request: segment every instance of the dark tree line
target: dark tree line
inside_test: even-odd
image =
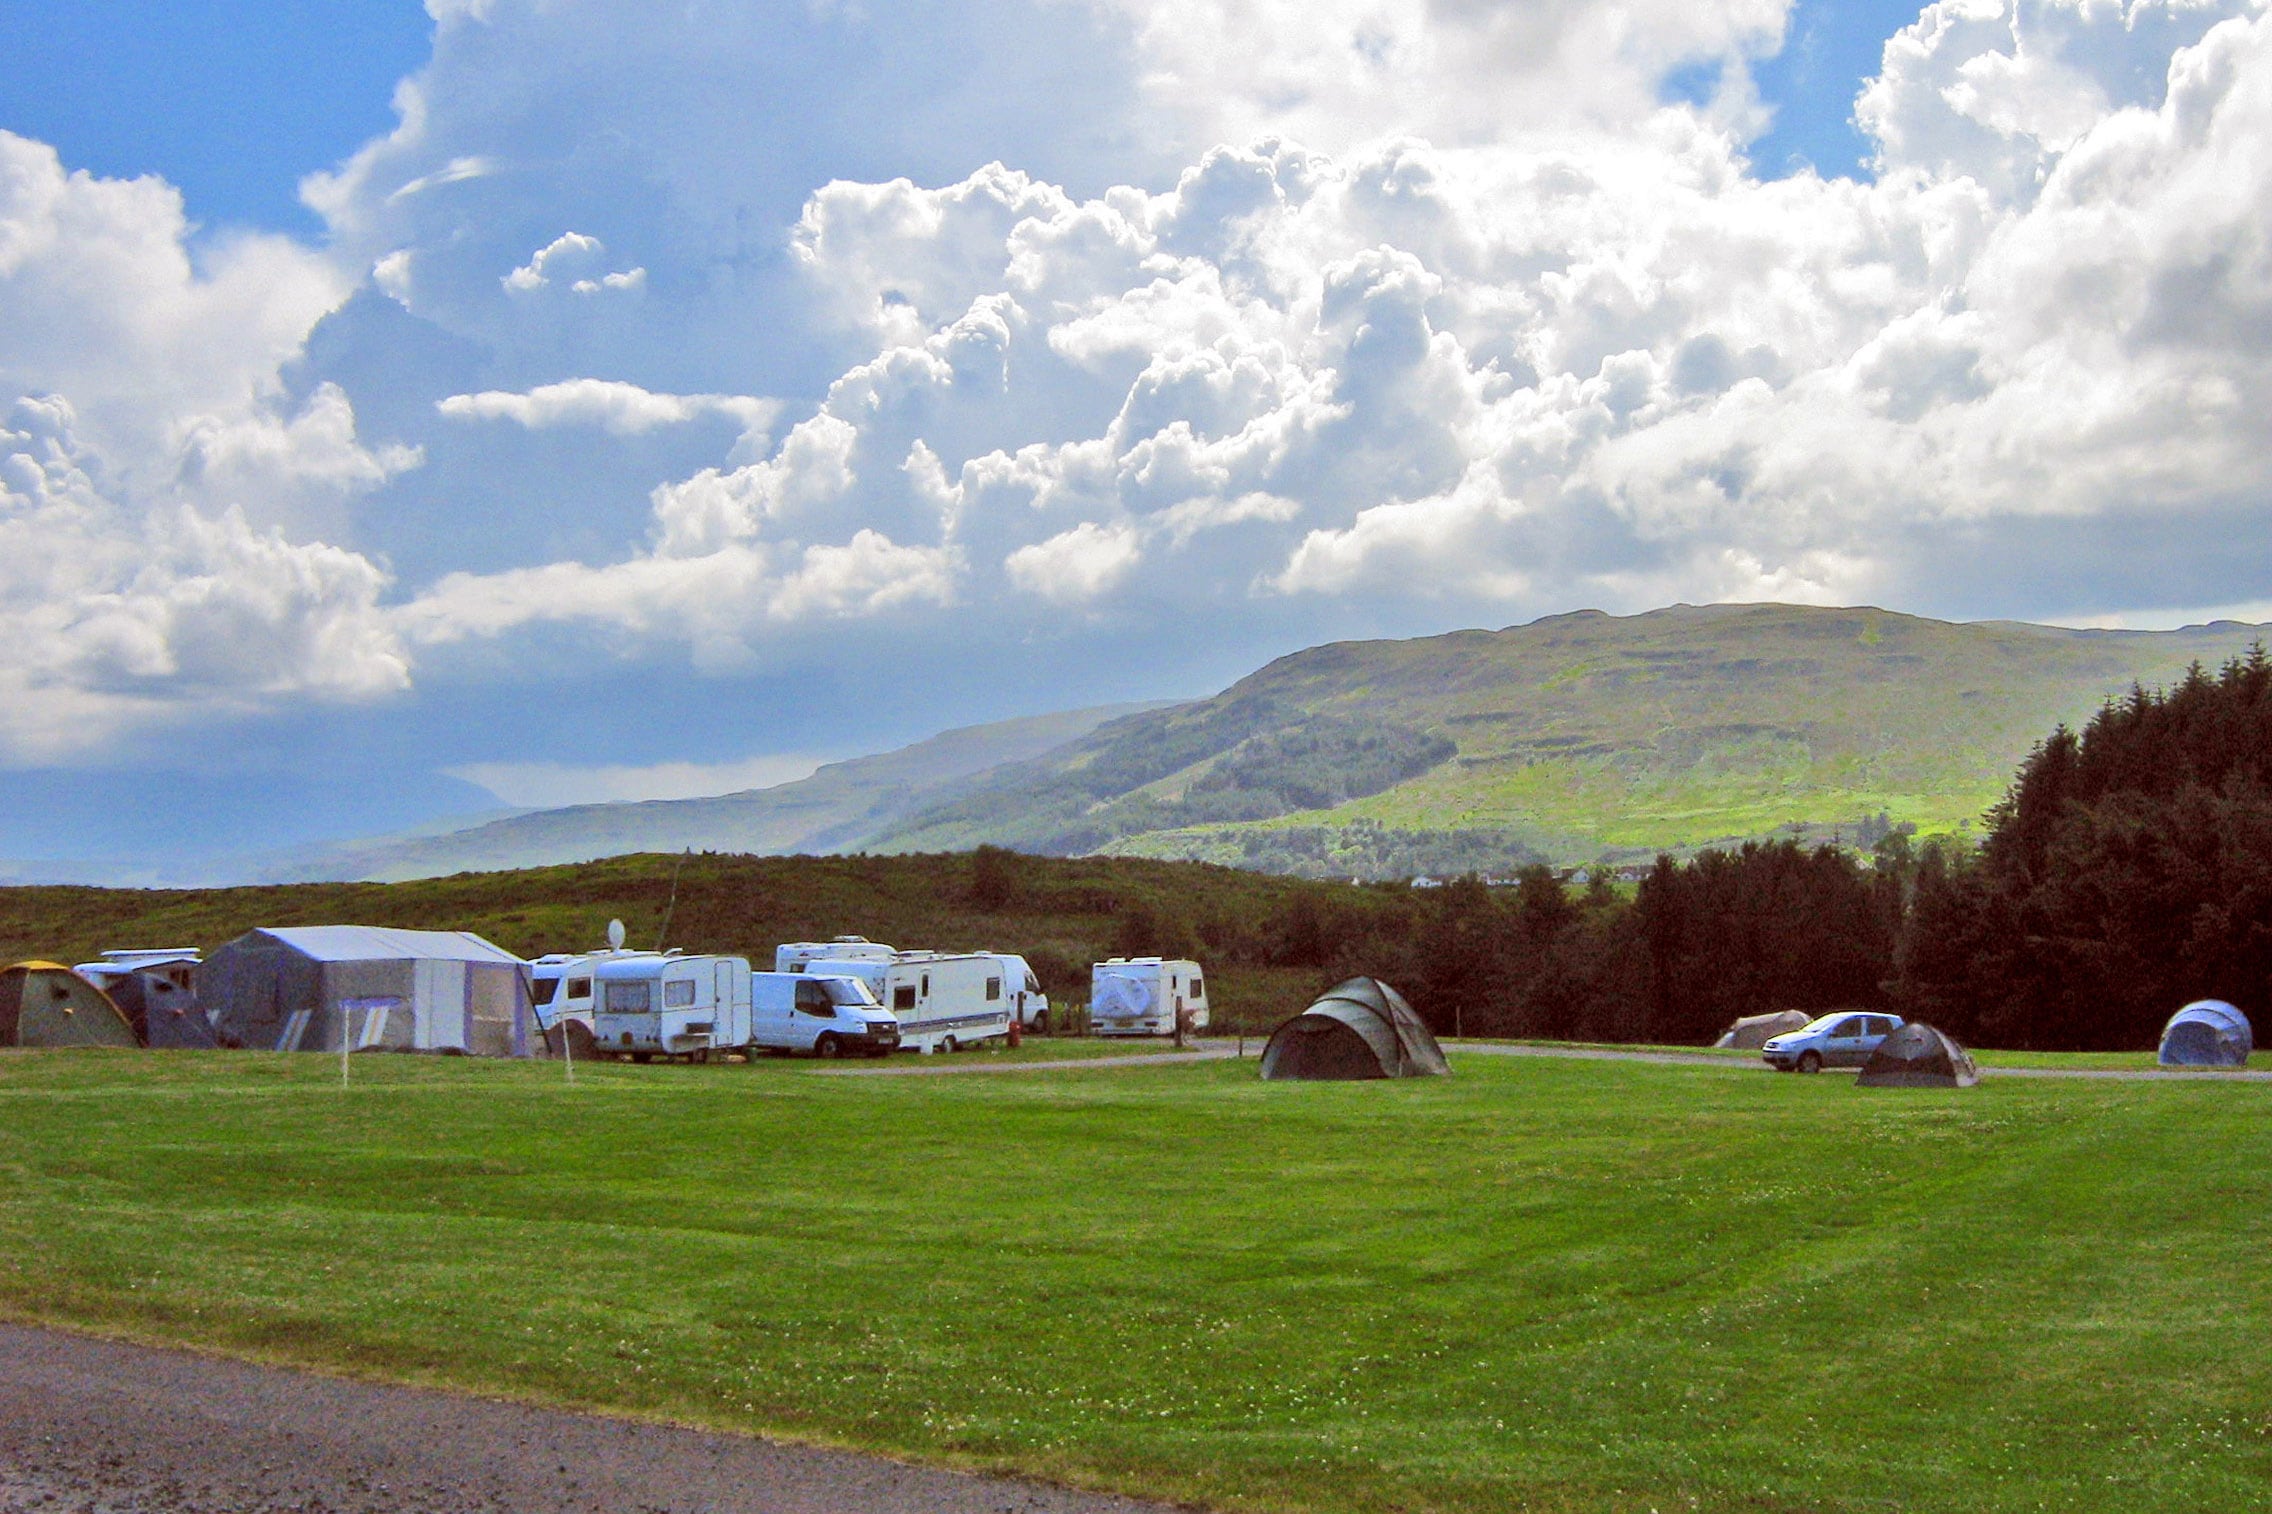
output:
[[[2261,647],[2212,676],[2196,666],[2173,690],[2132,695],[2101,710],[2079,735],[2060,728],[2027,759],[1977,855],[1936,854],[1920,866],[1898,962],[1897,997],[1911,1012],[1983,1044],[2060,1049],[2120,1048],[2149,1044],[2178,1005],[2204,996],[2232,1001],[2261,1026],[2272,1011],[2272,665]]]

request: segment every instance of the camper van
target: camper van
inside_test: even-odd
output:
[[[867,984],[853,976],[777,972],[752,974],[751,1047],[781,1054],[808,1053],[825,1059],[851,1055],[886,1056],[900,1047],[901,1027],[897,1018],[881,1006]]]
[[[860,979],[900,1024],[900,1049],[927,1052],[951,1052],[989,1039],[1007,1038],[1012,1004],[1002,959],[993,955],[896,952],[888,961],[821,959],[804,962],[802,972],[809,976],[833,975]]]
[[[1099,1036],[1174,1034],[1179,1014],[1188,1014],[1188,1029],[1204,1030],[1209,1022],[1209,1009],[1202,969],[1193,961],[1148,957],[1111,959],[1092,965],[1091,1030]]]
[[[712,1051],[739,1050],[751,1042],[752,971],[746,957],[668,954],[624,953],[599,962],[592,974],[598,998],[593,1028],[599,1051],[645,1062],[657,1055],[682,1056],[694,1061],[706,1061]]]
[[[776,947],[776,971],[793,973],[805,971],[813,961],[885,963],[918,957],[975,955],[994,959],[1001,967],[1001,991],[1024,1028],[1046,1032],[1049,1024],[1049,1002],[1031,968],[1022,956],[985,950],[973,953],[900,952],[893,947],[857,936],[840,936],[827,943],[788,943]]]

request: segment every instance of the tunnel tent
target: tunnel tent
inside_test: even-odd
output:
[[[2244,1066],[2253,1048],[2253,1030],[2245,1014],[2233,1005],[2221,1000],[2201,1000],[2186,1004],[2167,1023],[2159,1044],[2157,1059],[2160,1066]]]
[[[199,969],[199,993],[220,1043],[232,1047],[338,1052],[344,1035],[349,1049],[437,1052],[504,1057],[529,1057],[537,1043],[527,963],[473,933],[346,925],[254,929],[214,950]]]
[[[88,1047],[134,1048],[139,1044],[129,1021],[102,989],[69,968],[45,961],[26,961],[0,970],[0,1047],[43,1048]]]
[[[78,964],[76,971],[102,988],[126,1016],[141,1044],[152,1049],[211,1049],[218,1045],[210,1021],[198,1001],[196,979],[200,957],[195,949],[105,951],[101,961]]]
[[[1767,1014],[1738,1018],[1714,1044],[1716,1048],[1758,1049],[1774,1036],[1802,1029],[1811,1021],[1811,1017],[1803,1011],[1786,1010]]]
[[[1447,1075],[1448,1063],[1432,1032],[1396,990],[1375,978],[1357,976],[1329,989],[1301,1014],[1284,1021],[1273,1032],[1261,1056],[1260,1075],[1269,1080],[1346,1080]]]
[[[1923,1022],[1907,1021],[1885,1037],[1860,1071],[1857,1086],[1882,1087],[1970,1087],[1979,1083],[1979,1069],[1970,1054],[1944,1033]]]

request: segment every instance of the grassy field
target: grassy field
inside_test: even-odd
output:
[[[0,1313],[327,1368],[887,1451],[1231,1508],[1261,1510],[2231,1510],[2272,1506],[2271,1089],[2255,1084],[1994,1080],[1962,1094],[1857,1090],[1849,1079],[1734,1076],[1715,1068],[1455,1055],[1457,1077],[1395,1084],[1261,1085],[1250,1061],[965,1078],[819,1077],[809,1065],[584,1067],[570,1089],[556,1066],[372,1057],[344,1091],[324,1058],[0,1053]]]

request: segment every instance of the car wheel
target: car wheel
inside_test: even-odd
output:
[[[835,1060],[841,1056],[841,1044],[839,1038],[833,1033],[823,1033],[815,1041],[813,1049],[815,1057],[826,1060]]]
[[[1819,1073],[1823,1065],[1823,1058],[1816,1052],[1811,1050],[1804,1053],[1799,1060],[1797,1070],[1802,1073],[1812,1074]]]

